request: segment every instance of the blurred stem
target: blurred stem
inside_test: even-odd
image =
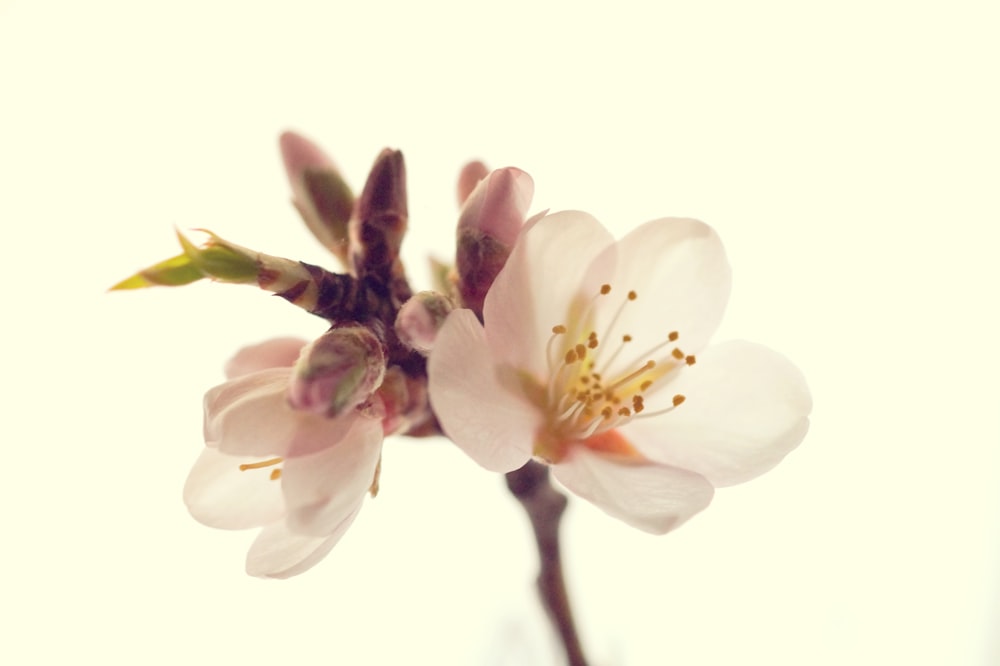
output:
[[[568,666],[587,666],[574,622],[564,579],[560,553],[559,530],[562,515],[567,505],[567,498],[550,484],[548,466],[531,461],[527,465],[506,475],[506,481],[509,489],[522,505],[530,518],[540,559],[540,570],[537,583],[542,602],[565,648]]]

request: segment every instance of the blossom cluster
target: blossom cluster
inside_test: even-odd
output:
[[[804,439],[812,401],[803,375],[789,360],[764,346],[740,340],[709,344],[722,318],[730,291],[730,269],[721,241],[712,227],[691,218],[663,218],[645,223],[617,241],[595,218],[578,210],[530,215],[533,179],[513,166],[491,172],[478,161],[467,165],[459,177],[455,264],[440,267],[434,291],[411,291],[398,252],[407,224],[405,177],[401,153],[382,151],[361,194],[356,198],[331,160],[306,138],[287,132],[280,141],[295,205],[309,228],[342,265],[340,273],[247,250],[213,235],[200,247],[181,236],[183,253],[135,274],[116,288],[185,284],[200,279],[256,284],[329,321],[330,329],[315,341],[281,338],[240,350],[226,367],[227,381],[205,395],[204,448],[185,483],[184,499],[193,517],[207,525],[225,529],[262,528],[247,556],[247,570],[252,575],[281,578],[299,574],[319,562],[348,530],[368,495],[376,495],[384,436],[444,434],[481,466],[498,473],[511,473],[533,460],[547,464],[558,483],[617,519],[656,535],[675,528],[709,505],[716,488],[744,482],[772,468]]]

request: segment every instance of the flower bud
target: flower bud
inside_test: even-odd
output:
[[[290,406],[294,409],[313,412],[330,417],[335,417],[365,402],[382,383],[386,367],[385,353],[381,342],[368,328],[358,325],[331,329],[304,348],[292,373],[287,395]]]
[[[464,204],[458,222],[456,263],[458,292],[463,306],[481,314],[483,301],[496,276],[507,260],[525,219],[525,215],[533,194],[533,181],[527,173],[512,167],[495,170],[477,185]]]
[[[432,348],[438,331],[453,308],[451,301],[444,295],[431,291],[423,291],[416,294],[401,306],[395,322],[395,329],[400,341],[417,351],[426,355]]]
[[[405,164],[401,151],[385,148],[376,159],[357,203],[356,215],[351,220],[349,229],[352,242],[351,259],[356,275],[402,275],[403,271],[399,256],[400,247],[407,228],[408,213]]]
[[[489,171],[485,164],[480,161],[472,161],[465,165],[460,172],[457,184],[457,192],[458,204],[461,206],[465,203],[480,181],[487,177]]]
[[[293,203],[309,229],[320,242],[346,265],[348,242],[348,224],[354,204],[354,196],[331,159],[309,140],[293,132],[286,132],[281,135],[279,142],[287,176],[293,192]]]

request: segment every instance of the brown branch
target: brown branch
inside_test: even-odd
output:
[[[543,604],[563,644],[566,653],[568,666],[588,666],[582,649],[574,622],[564,579],[560,553],[559,534],[560,521],[567,504],[567,498],[552,486],[549,480],[549,469],[544,465],[532,461],[523,467],[506,475],[506,481],[509,489],[522,505],[530,518],[540,558],[540,570],[537,583]]]

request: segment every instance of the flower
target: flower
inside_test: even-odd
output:
[[[550,464],[554,477],[563,485],[611,515],[650,533],[666,533],[708,505],[716,488],[746,481],[772,468],[804,438],[812,402],[804,378],[791,362],[763,346],[737,340],[705,348],[721,319],[730,290],[730,271],[720,239],[710,227],[694,219],[666,218],[647,223],[616,242],[596,219],[582,212],[554,213],[528,223],[485,298],[482,325],[469,309],[454,310],[442,326],[429,359],[430,400],[445,433],[483,467],[500,473],[515,470],[534,458]]]
[[[225,529],[263,528],[248,552],[246,564],[248,574],[264,577],[285,578],[304,572],[322,559],[342,537],[360,510],[365,494],[375,487],[383,437],[382,423],[376,408],[353,409],[333,418],[312,411],[292,409],[287,396],[293,377],[292,366],[303,348],[303,341],[284,337],[241,350],[225,367],[229,380],[206,393],[204,430],[206,446],[191,471],[184,488],[184,500],[194,518],[208,526]]]

